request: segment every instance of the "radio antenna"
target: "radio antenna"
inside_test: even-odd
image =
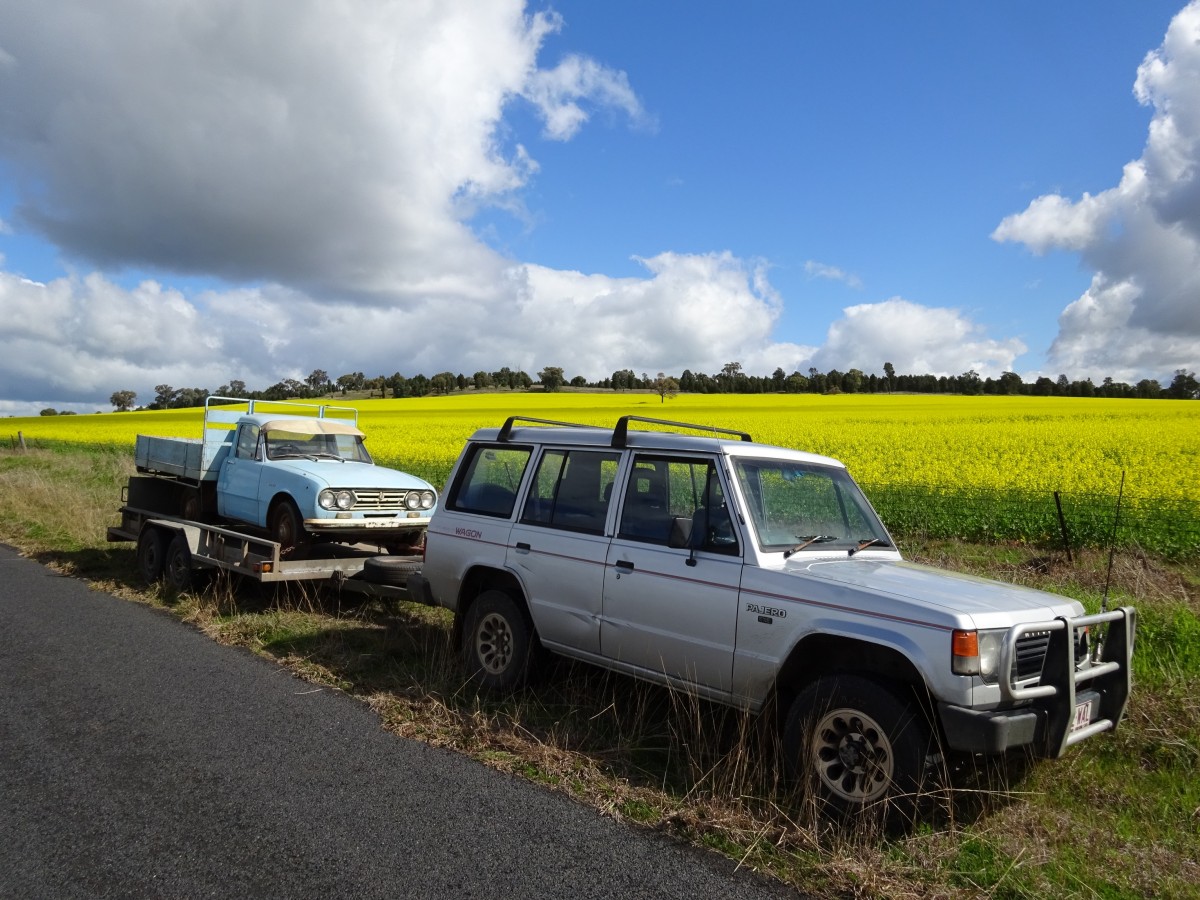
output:
[[[1106,580],[1102,599],[1101,612],[1107,612],[1110,585],[1114,559],[1116,537],[1119,524],[1125,478],[1125,471],[1122,470],[1119,490],[1112,529],[1110,536]]]

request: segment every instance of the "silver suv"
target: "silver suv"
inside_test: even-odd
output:
[[[754,442],[746,433],[626,415],[612,430],[520,417],[474,434],[460,455],[427,532],[424,568],[409,584],[415,599],[450,608],[469,673],[484,689],[512,690],[526,681],[542,649],[757,713],[774,703],[782,714],[784,755],[793,773],[809,777],[824,805],[851,812],[877,806],[911,810],[942,750],[995,754],[1019,746],[1053,758],[1085,738],[1117,727],[1129,694],[1135,611],[1130,607],[1088,616],[1079,603],[1061,596],[908,563],[845,467],[835,459]],[[631,429],[634,422],[672,431]]]

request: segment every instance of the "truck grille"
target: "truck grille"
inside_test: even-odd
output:
[[[356,499],[355,510],[379,510],[400,511],[404,509],[404,501],[408,492],[403,490],[384,490],[354,489]]]
[[[1016,644],[1016,652],[1012,669],[1012,680],[1016,682],[1039,678],[1041,674],[1050,639],[1050,631],[1028,632],[1019,638]]]

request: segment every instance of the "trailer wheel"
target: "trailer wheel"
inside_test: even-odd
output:
[[[159,581],[163,574],[165,562],[167,543],[167,535],[159,528],[152,526],[144,526],[138,536],[136,555],[137,564],[140,575],[146,584],[151,585]]]
[[[192,585],[193,579],[192,557],[186,537],[182,534],[177,534],[167,548],[163,573],[167,586],[176,593],[181,593],[185,591]]]

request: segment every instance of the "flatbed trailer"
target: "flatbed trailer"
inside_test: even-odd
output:
[[[187,590],[201,571],[225,571],[262,583],[293,582],[328,582],[334,587],[388,600],[411,600],[406,587],[408,576],[421,568],[420,557],[389,556],[351,546],[332,544],[322,546],[311,556],[301,559],[283,559],[281,545],[271,539],[220,525],[166,515],[157,511],[126,505],[121,507],[122,524],[107,528],[108,542],[136,542],[138,571],[149,585],[162,580],[175,591]]]

